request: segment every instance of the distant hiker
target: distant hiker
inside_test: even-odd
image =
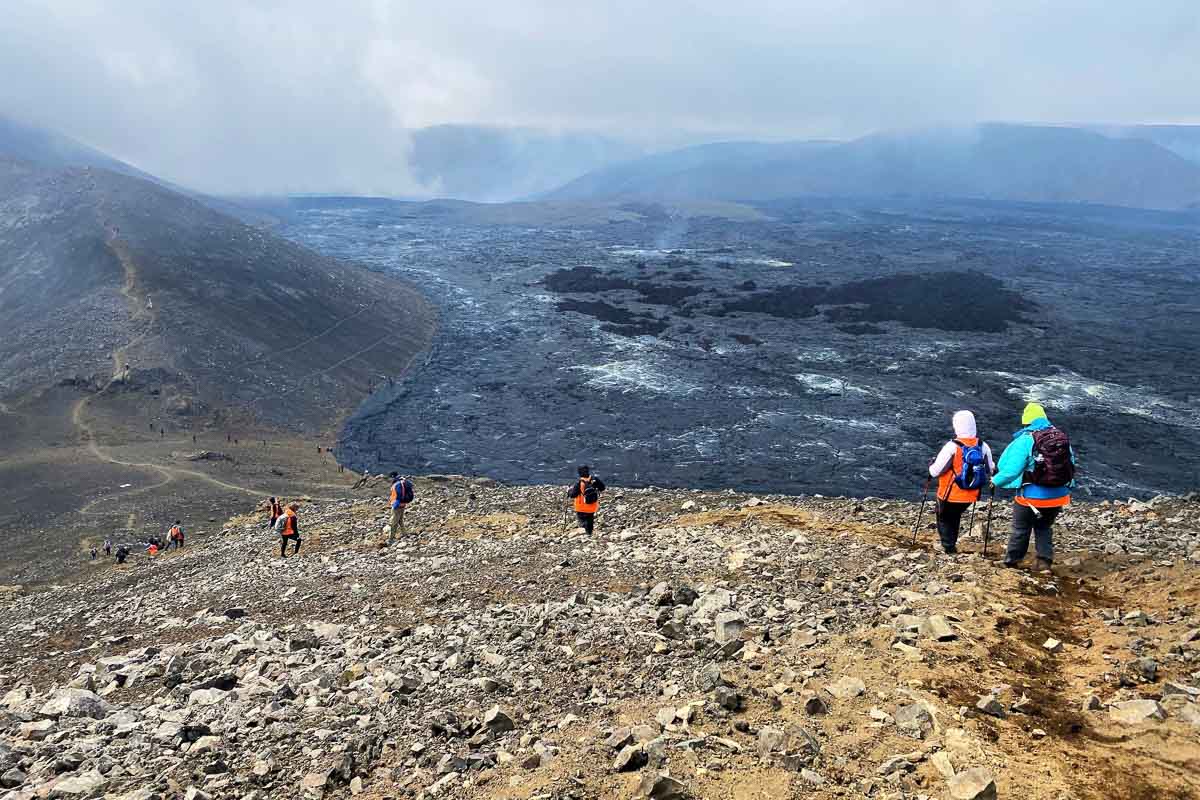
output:
[[[598,478],[591,475],[589,466],[583,465],[578,468],[578,481],[568,489],[568,498],[574,499],[574,508],[580,528],[588,535],[593,535],[595,516],[599,508],[599,496],[606,488],[605,484]]]
[[[414,486],[411,480],[393,471],[389,474],[391,486],[389,499],[391,512],[389,523],[387,527],[388,538],[387,545],[393,543],[397,534],[405,535],[405,510],[408,504],[412,502],[415,496]]]
[[[971,411],[961,410],[953,414],[952,423],[955,438],[946,443],[929,467],[929,476],[938,479],[937,506],[937,526],[942,548],[948,554],[955,554],[963,514],[970,505],[978,500],[982,488],[988,484],[990,476],[995,473],[996,467],[990,447],[978,437],[975,417]]]
[[[157,542],[152,541],[147,548],[147,552],[150,557],[154,557],[158,555],[159,549]]]
[[[112,553],[112,544],[111,539],[107,538],[103,541],[103,549],[106,557],[110,557]]]
[[[180,520],[176,520],[168,532],[168,543],[167,550],[173,546],[177,549],[183,549],[184,545],[184,529],[182,528]]]
[[[94,545],[90,549],[90,560],[95,561],[98,555],[98,550]]]
[[[271,496],[268,501],[269,509],[269,522],[268,527],[274,529],[277,521],[284,513],[282,506],[275,496]]]
[[[1042,405],[1029,402],[1022,414],[1022,427],[1002,454],[994,480],[996,487],[1017,490],[1013,510],[1012,530],[1004,561],[1005,566],[1015,567],[1025,558],[1032,530],[1035,537],[1037,571],[1050,571],[1054,556],[1052,526],[1059,513],[1070,501],[1070,492],[1075,476],[1075,457],[1066,433],[1050,424]]]
[[[115,556],[117,564],[124,564],[129,554],[129,548],[125,545],[121,545],[117,547]]]
[[[275,524],[275,529],[281,537],[281,558],[286,556],[287,545],[290,539],[294,544],[293,555],[298,554],[302,541],[300,536],[297,511],[299,506],[293,502],[284,509],[284,514],[278,518]]]

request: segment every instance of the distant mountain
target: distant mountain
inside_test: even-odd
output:
[[[645,154],[645,147],[623,140],[589,133],[555,132],[532,129],[458,125],[442,125],[412,131],[409,161],[414,177],[424,186],[428,196],[483,201],[508,201],[544,192],[596,169]]]
[[[1101,204],[1163,209],[1191,208],[1200,205],[1200,166],[1152,142],[1136,138],[1112,138],[1077,128],[987,124],[970,128],[873,135],[849,142],[727,143],[688,148],[598,170],[546,194],[547,199],[580,201],[623,200],[752,202],[799,196],[929,196]]]
[[[196,416],[217,412],[293,429],[326,430],[351,409],[380,376],[398,376],[430,341],[435,317],[429,304],[413,289],[390,277],[327,258],[248,226],[153,182],[91,167],[58,168],[0,156],[0,400],[26,395],[67,380],[107,395],[137,395],[159,415]]]
[[[1192,162],[1200,164],[1200,125],[1144,125],[1122,126],[1095,126],[1096,131],[1105,135],[1116,138],[1137,138],[1152,142]]]

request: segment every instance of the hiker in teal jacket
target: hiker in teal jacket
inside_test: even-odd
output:
[[[1069,502],[1074,473],[1074,454],[1064,433],[1050,424],[1042,405],[1030,402],[1023,411],[1021,429],[1014,434],[1013,439],[1000,458],[992,484],[999,488],[1015,490],[1012,530],[1004,562],[1005,566],[1015,567],[1027,554],[1031,530],[1035,536],[1038,570],[1050,570],[1054,555],[1052,528],[1055,519]]]

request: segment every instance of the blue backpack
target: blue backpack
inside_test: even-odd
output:
[[[960,440],[954,439],[955,443],[960,447],[961,464],[960,469],[954,474],[954,482],[960,488],[966,490],[973,490],[982,488],[990,476],[990,471],[983,445],[982,439],[977,440],[976,445],[967,445]]]

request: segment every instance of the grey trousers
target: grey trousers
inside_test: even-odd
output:
[[[1005,561],[1009,563],[1018,563],[1026,556],[1032,531],[1035,539],[1035,549],[1037,557],[1053,562],[1054,552],[1052,526],[1062,507],[1043,508],[1038,510],[1040,517],[1032,508],[1014,503],[1013,510],[1012,529],[1006,552]]]

